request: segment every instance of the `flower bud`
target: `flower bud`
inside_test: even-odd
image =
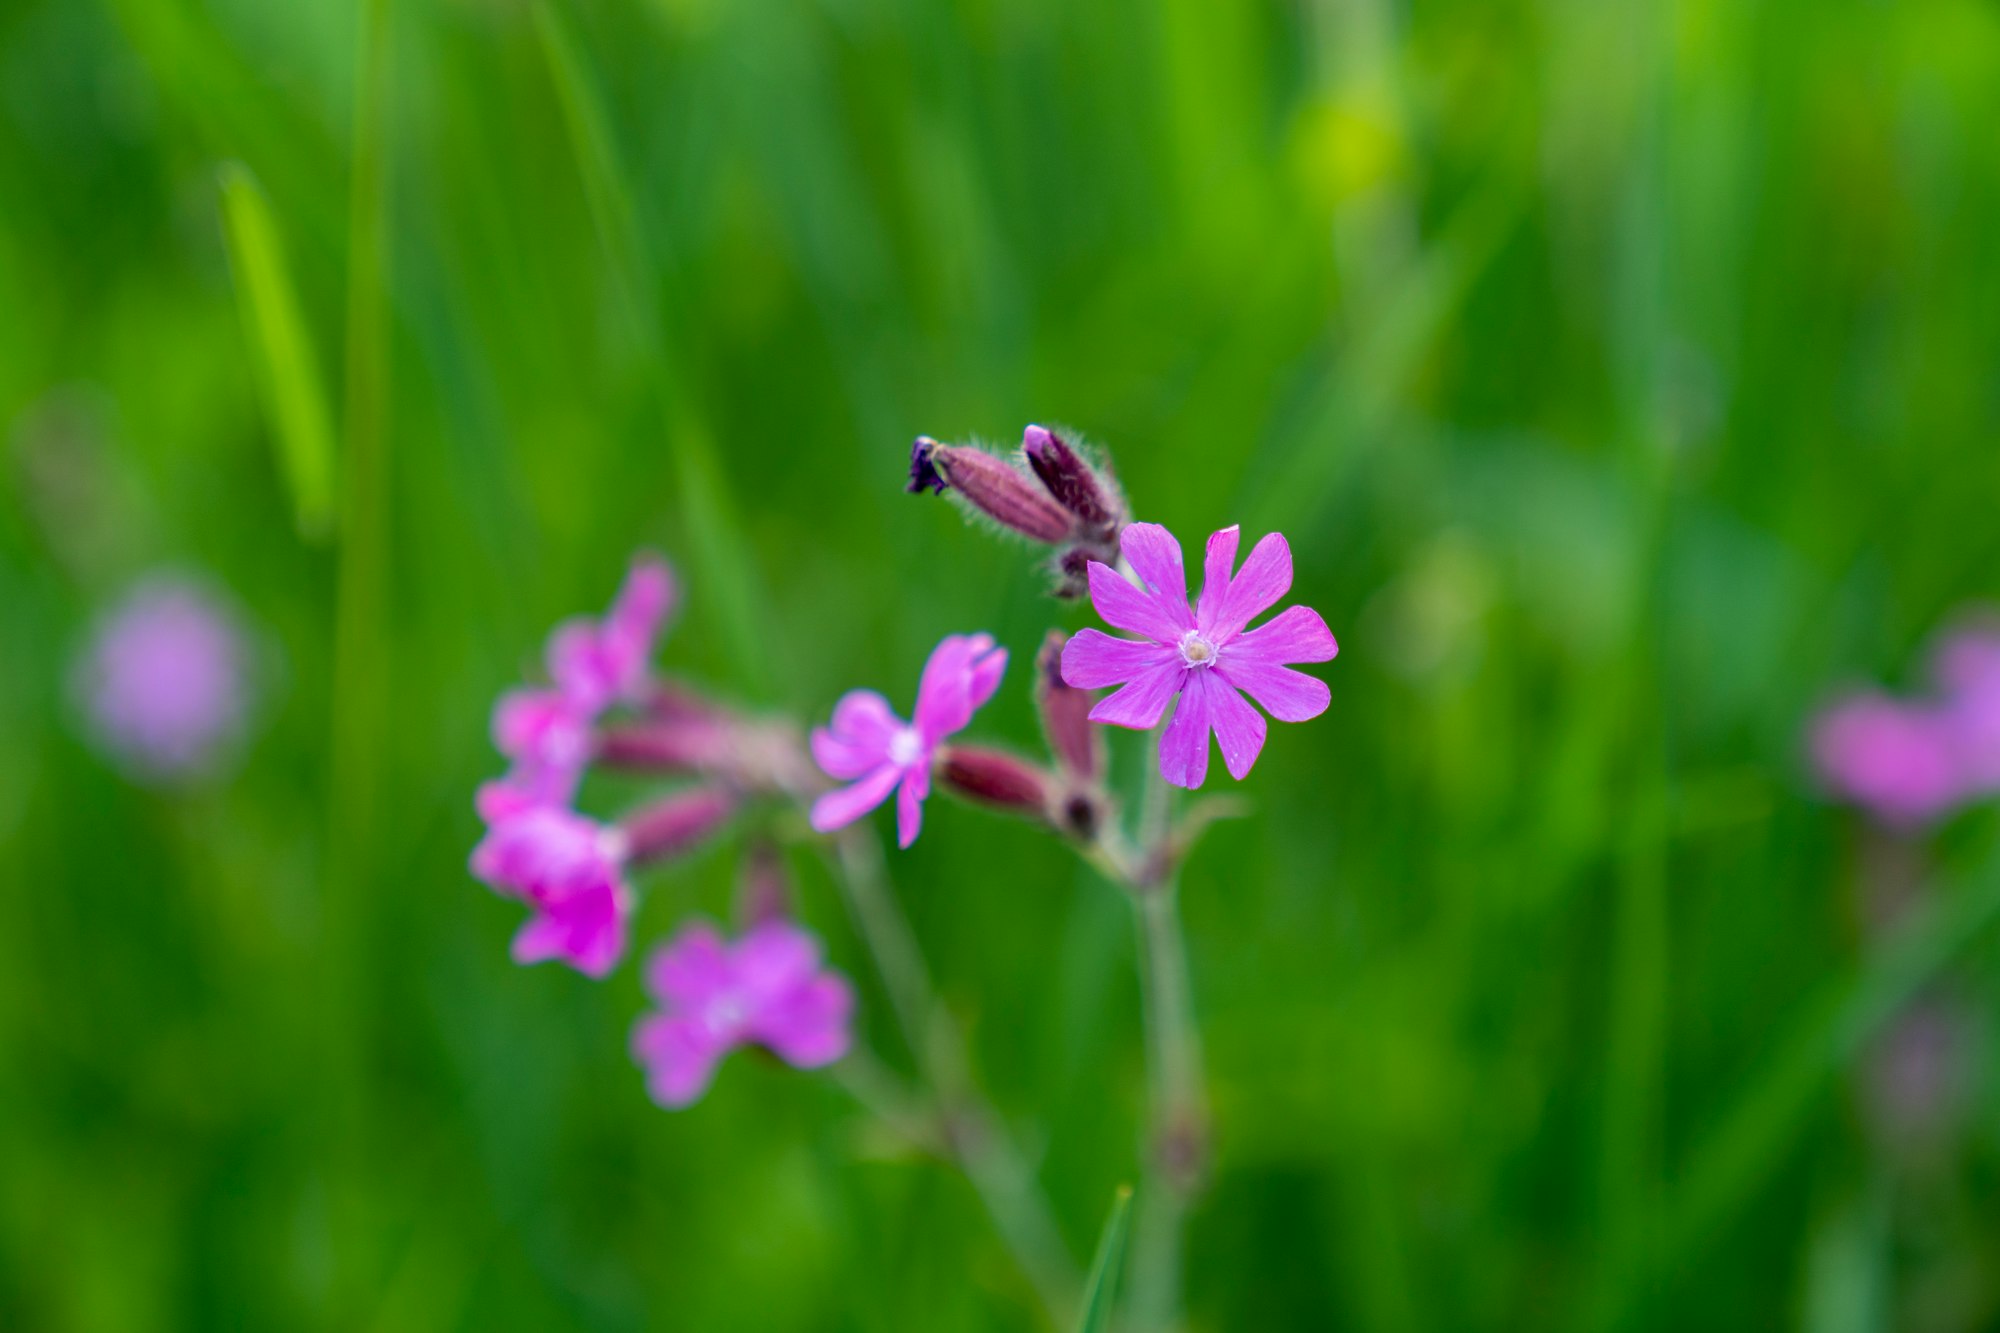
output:
[[[622,819],[616,827],[624,840],[626,859],[633,863],[658,861],[685,854],[727,823],[738,807],[740,797],[724,787],[710,786],[679,791],[643,807]]]
[[[963,797],[988,806],[1039,819],[1049,818],[1050,794],[1054,785],[1051,773],[1006,752],[982,748],[953,746],[940,752],[938,774],[944,786]]]
[[[1105,770],[1105,749],[1102,731],[1088,716],[1096,701],[1096,693],[1068,685],[1062,678],[1060,663],[1066,637],[1058,631],[1050,631],[1038,656],[1035,697],[1045,737],[1067,778],[1086,784],[1096,782]]]
[[[594,761],[611,769],[645,772],[712,772],[725,766],[735,747],[736,728],[720,715],[682,714],[604,728],[594,742]]]
[[[781,853],[774,843],[760,839],[753,843],[744,859],[737,891],[737,914],[742,925],[747,929],[775,921],[791,920],[793,914],[793,885]]]
[[[1041,543],[1058,544],[1070,540],[1076,523],[1070,512],[1037,483],[1013,465],[983,449],[942,444],[929,437],[918,437],[912,447],[909,493],[956,491],[967,503],[1005,527]]]
[[[1092,530],[1120,526],[1121,507],[1101,476],[1078,452],[1054,433],[1039,425],[1030,425],[1024,430],[1023,451],[1033,471],[1054,498]]]

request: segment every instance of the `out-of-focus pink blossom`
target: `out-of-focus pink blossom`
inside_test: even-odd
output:
[[[1939,644],[1932,670],[1942,693],[1941,713],[1950,733],[1967,795],[1989,795],[2000,790],[2000,624],[1987,620],[1960,625]]]
[[[634,1058],[647,1069],[649,1093],[663,1107],[678,1108],[691,1104],[705,1092],[722,1057],[740,1045],[760,1044],[796,1068],[816,1068],[839,1060],[849,1049],[853,991],[844,977],[822,967],[818,942],[810,933],[789,922],[775,919],[753,927],[732,945],[708,924],[691,925],[653,953],[646,967],[645,986],[660,1008],[638,1021],[631,1038]]]
[[[950,636],[941,641],[928,660],[920,682],[914,723],[902,722],[881,694],[863,689],[850,692],[836,704],[830,727],[814,730],[810,740],[815,760],[830,777],[853,784],[821,796],[811,808],[812,827],[827,833],[853,822],[897,792],[899,845],[908,848],[918,835],[933,762],[940,742],[968,725],[974,713],[993,695],[1005,670],[1007,655],[988,634]]]
[[[637,556],[609,611],[600,621],[582,617],[563,623],[552,633],[545,653],[552,687],[524,688],[505,693],[495,706],[491,728],[496,746],[512,763],[508,775],[481,788],[477,802],[481,815],[489,821],[537,805],[567,805],[591,759],[592,729],[599,716],[612,705],[643,703],[649,687],[648,660],[674,599],[675,586],[670,567],[656,556]]]
[[[523,964],[556,959],[599,979],[615,967],[623,953],[635,899],[623,876],[628,844],[623,832],[553,806],[531,806],[497,819],[472,854],[472,873],[498,891],[526,902],[534,914],[513,939],[513,957]]]
[[[1859,805],[1892,826],[1920,824],[1945,814],[1962,799],[1965,791],[1952,719],[1934,705],[1903,702],[1878,691],[1850,695],[1829,706],[1813,722],[1810,739],[1811,756],[1819,778],[1832,794]]]
[[[249,654],[245,633],[233,613],[198,580],[165,572],[144,579],[101,619],[77,669],[77,689],[93,732],[102,745],[142,780],[170,785],[212,773],[242,729],[250,699]]]
[[[1197,603],[1190,605],[1181,546],[1168,530],[1154,523],[1133,523],[1120,534],[1123,554],[1140,581],[1137,586],[1106,564],[1092,562],[1088,571],[1090,597],[1099,615],[1114,626],[1145,636],[1137,642],[1086,629],[1071,638],[1062,650],[1063,679],[1080,690],[1124,686],[1097,703],[1088,716],[1095,722],[1142,730],[1157,726],[1169,703],[1179,700],[1160,745],[1160,773],[1173,785],[1197,789],[1206,777],[1211,731],[1220,743],[1226,767],[1239,780],[1249,773],[1267,736],[1264,718],[1242,697],[1246,693],[1279,721],[1306,721],[1327,709],[1331,696],[1324,682],[1288,668],[1293,664],[1329,661],[1338,653],[1335,639],[1318,613],[1301,605],[1288,608],[1255,630],[1244,629],[1251,619],[1269,609],[1290,589],[1293,571],[1289,547],[1281,534],[1267,534],[1233,575],[1240,534],[1235,525],[1217,532],[1207,542],[1204,585]]]

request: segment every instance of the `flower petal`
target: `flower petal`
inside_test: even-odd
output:
[[[885,763],[852,785],[820,796],[813,804],[810,814],[810,825],[818,832],[829,833],[850,824],[878,806],[886,799],[901,777],[901,769]]]
[[[1006,664],[1004,650],[996,650],[992,636],[983,634],[947,636],[932,653],[923,672],[913,717],[916,727],[931,744],[966,727],[976,709],[992,696]]]
[[[857,778],[886,762],[891,739],[903,725],[882,696],[874,691],[858,690],[849,692],[836,704],[830,728],[815,729],[810,740],[815,759],[828,775],[842,781]]]
[[[1210,709],[1210,673],[1206,671],[1188,672],[1172,719],[1161,737],[1159,756],[1161,774],[1169,784],[1189,789],[1199,788],[1205,779],[1209,753]]]
[[[778,999],[808,982],[818,970],[820,953],[817,939],[809,932],[787,920],[772,920],[751,929],[737,941],[732,952],[736,980],[753,1009]]]
[[[1092,708],[1088,716],[1090,721],[1140,730],[1149,729],[1157,724],[1167,705],[1184,686],[1184,679],[1189,673],[1175,657],[1151,667],[1122,688],[1101,700]]]
[[[1230,583],[1226,594],[1214,609],[1213,617],[1203,621],[1202,627],[1213,640],[1226,641],[1240,632],[1249,621],[1275,604],[1290,588],[1293,577],[1292,559],[1286,539],[1280,533],[1271,533],[1258,542]]]
[[[1137,641],[1119,638],[1088,628],[1079,631],[1064,644],[1061,657],[1062,680],[1066,685],[1081,689],[1102,688],[1134,680],[1156,666],[1178,660],[1173,649],[1151,640]]]
[[[1197,622],[1201,625],[1213,625],[1229,590],[1240,538],[1240,526],[1232,525],[1212,534],[1207,543],[1205,558],[1204,580],[1197,607]]]
[[[1205,687],[1210,705],[1210,720],[1227,769],[1232,777],[1240,781],[1247,776],[1261,751],[1267,735],[1267,725],[1263,717],[1226,681],[1209,672],[1210,679]]]
[[[1008,660],[1008,651],[1003,648],[994,648],[975,656],[972,664],[969,694],[971,710],[976,711],[992,698],[1002,680]]]
[[[675,1110],[698,1100],[711,1081],[717,1064],[730,1045],[717,1039],[699,1021],[677,1016],[649,1015],[634,1025],[632,1055],[646,1070],[649,1093],[660,1106]]]
[[[1100,617],[1116,628],[1134,632],[1161,643],[1177,644],[1186,627],[1154,599],[1107,565],[1093,561],[1088,566],[1088,583],[1091,600]]]
[[[920,768],[906,771],[898,793],[897,814],[899,848],[907,849],[913,844],[920,832],[922,821],[922,802],[928,794],[929,782],[928,772]]]
[[[815,1068],[834,1062],[846,1054],[850,1043],[849,1026],[854,1004],[853,990],[843,978],[830,972],[821,974],[790,990],[754,1020],[749,1034],[795,1068]]]
[[[1233,665],[1244,662],[1275,666],[1332,660],[1337,654],[1338,647],[1333,635],[1317,612],[1305,606],[1291,606],[1256,629],[1231,640],[1222,654],[1222,660]]]
[[[1285,667],[1225,659],[1215,668],[1229,684],[1245,692],[1277,720],[1284,722],[1303,722],[1319,715],[1330,705],[1330,690],[1322,680]]]
[[[1182,549],[1177,539],[1163,526],[1151,523],[1131,523],[1120,534],[1121,550],[1148,594],[1164,614],[1182,633],[1196,626],[1189,607]]]
[[[633,906],[628,892],[621,885],[607,884],[553,903],[539,903],[537,913],[514,937],[511,955],[522,965],[558,958],[591,978],[602,978],[616,966],[625,949],[627,919]]]
[[[645,990],[664,1006],[695,1010],[706,1004],[712,997],[728,990],[734,982],[735,968],[731,952],[717,930],[706,923],[695,923],[683,929],[670,941],[654,950],[647,962],[644,977]]]

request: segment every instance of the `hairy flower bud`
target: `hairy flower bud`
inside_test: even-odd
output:
[[[951,746],[941,753],[937,772],[942,783],[954,793],[984,805],[1040,819],[1048,819],[1053,776],[1041,768],[1006,752],[977,747]]]
[[[999,457],[976,447],[944,445],[929,437],[918,437],[912,448],[909,489],[911,493],[954,491],[973,507],[1005,527],[1036,541],[1053,545],[1072,538],[1075,522],[1071,512],[1053,498],[1037,481]]]
[[[1038,425],[1030,425],[1024,430],[1023,451],[1031,468],[1053,497],[1091,529],[1114,528],[1119,525],[1121,508],[1110,489],[1092,466],[1072,447],[1048,429]]]
[[[741,799],[727,788],[712,785],[676,792],[640,809],[622,819],[616,827],[623,839],[626,859],[633,863],[663,860],[686,853],[723,826],[735,812]]]
[[[1061,655],[1067,637],[1058,631],[1050,631],[1037,658],[1035,697],[1045,737],[1067,778],[1086,784],[1096,782],[1105,770],[1105,747],[1101,728],[1088,718],[1098,696],[1095,692],[1070,686],[1061,677]]]
[[[710,772],[725,767],[735,750],[738,728],[721,712],[702,714],[688,712],[604,728],[594,740],[593,757],[596,762],[611,769],[647,772]]]

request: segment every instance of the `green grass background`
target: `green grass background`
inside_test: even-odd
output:
[[[1017,656],[981,735],[1031,744],[1026,661],[1046,627],[1088,617],[1045,598],[1029,557],[900,489],[911,436],[1012,440],[1027,420],[1065,421],[1110,446],[1137,510],[1193,542],[1227,522],[1289,535],[1297,585],[1343,642],[1324,719],[1273,729],[1243,820],[1216,830],[1186,872],[1184,905],[1220,1137],[1216,1179],[1191,1224],[1189,1322],[1197,1329],[1981,1329],[2000,1319],[2000,1119],[1989,1021],[1956,1144],[1915,1162],[1859,1117],[1852,1076],[1869,1034],[1912,988],[1941,986],[1991,1016],[2000,880],[1989,813],[1955,820],[1932,847],[1938,910],[1886,945],[1856,927],[1856,820],[1816,800],[1799,763],[1801,719],[1844,679],[1913,680],[1924,640],[1951,609],[2000,591],[2000,8],[1985,0],[1543,0],[1097,0],[8,0],[0,6],[0,1171],[0,1324],[10,1329],[1034,1329],[1032,1301],[960,1179],[893,1148],[831,1084],[738,1056],[695,1110],[656,1110],[623,1051],[639,988],[506,961],[516,910],[467,878],[488,708],[559,616],[603,604],[633,547],[669,552],[690,586],[664,660],[746,703],[815,716],[854,683],[906,698],[940,634],[990,628]],[[996,1101],[1030,1146],[1080,1259],[1136,1161],[1143,1081],[1129,924],[1115,893],[1031,831],[940,801],[896,881]],[[230,780],[177,797],[132,788],[80,741],[64,673],[93,610],[161,562],[211,571],[263,629],[267,691],[256,742]],[[233,276],[222,200],[232,180],[266,202],[305,343],[275,412]],[[736,851],[726,844],[650,881],[642,935],[727,909]],[[864,987],[864,1029],[893,1064],[907,1061],[828,883],[803,861],[804,911]]]

